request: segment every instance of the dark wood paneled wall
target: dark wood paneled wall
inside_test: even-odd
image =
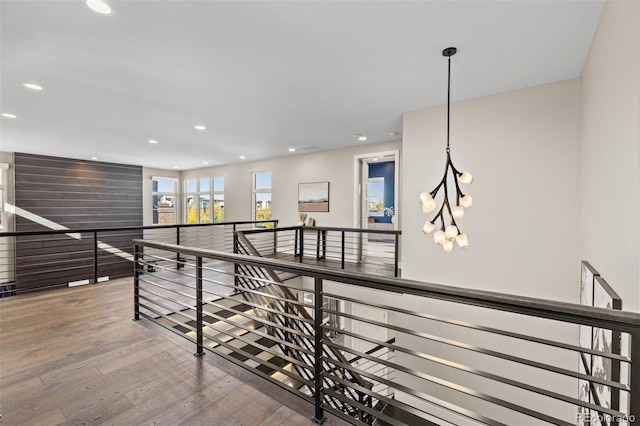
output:
[[[142,188],[142,167],[27,154],[15,153],[15,205],[27,213],[16,213],[16,231],[30,231],[51,229],[39,217],[71,229],[139,226],[143,225]],[[64,235],[46,237],[21,237],[16,239],[16,286],[19,291],[93,278],[93,235],[85,234],[80,239]],[[117,256],[100,249],[99,276],[117,276],[130,275],[132,268],[131,263]],[[131,239],[142,237],[141,232],[98,234],[98,240],[128,253],[132,252]]]

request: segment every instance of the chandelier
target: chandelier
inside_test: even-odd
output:
[[[437,209],[436,195],[443,188],[443,199],[440,208],[431,220],[427,219],[422,230],[424,234],[429,234],[436,228],[436,224],[439,220],[440,228],[434,234],[434,243],[442,248],[447,253],[453,252],[454,240],[461,249],[465,250],[469,247],[468,236],[460,231],[458,223],[463,217],[466,209],[472,206],[472,197],[461,190],[460,184],[471,184],[474,180],[473,176],[467,171],[458,171],[453,164],[450,154],[450,116],[451,58],[458,50],[454,47],[450,47],[443,50],[442,55],[448,58],[448,78],[447,111],[446,165],[443,178],[433,190],[422,192],[419,197],[418,204],[426,216]],[[455,191],[450,191],[448,187],[448,177],[450,171],[455,185]]]

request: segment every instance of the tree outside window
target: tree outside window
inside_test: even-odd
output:
[[[215,177],[212,179],[206,176],[205,178],[189,179],[185,180],[185,201],[186,223],[199,223],[203,224],[208,223],[224,223],[224,177]]]

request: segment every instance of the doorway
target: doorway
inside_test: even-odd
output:
[[[399,151],[395,150],[358,155],[354,157],[354,194],[357,194],[354,201],[354,227],[362,229],[377,230],[398,230],[400,225],[399,214]],[[393,244],[393,239],[389,235],[374,233],[363,233],[359,239],[357,258],[363,261],[372,245],[383,246],[387,244]],[[376,251],[380,250],[385,251],[384,247],[378,247]]]

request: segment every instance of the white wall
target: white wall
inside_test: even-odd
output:
[[[462,190],[473,196],[474,204],[459,223],[461,230],[469,235],[470,247],[465,253],[456,247],[450,255],[433,243],[432,233],[426,236],[421,233],[422,226],[433,214],[425,216],[415,202],[420,192],[433,189],[442,177],[446,158],[446,106],[405,113],[403,132],[403,277],[423,281],[551,299],[576,302],[579,279],[577,208],[577,166],[580,120],[580,82],[574,79],[456,103],[451,106],[451,155],[456,168],[471,171],[477,180]],[[563,341],[577,340],[577,331],[572,327],[556,327],[515,315],[405,297],[404,304],[435,315],[505,329],[557,338]],[[526,383],[539,383],[543,376],[543,387],[551,386],[563,393],[571,393],[576,387],[571,383],[493,359],[486,359],[464,351],[430,345],[429,352],[473,367],[519,378]],[[425,365],[400,352],[396,357],[400,363],[497,396],[512,398],[517,403],[540,410],[529,395],[518,395],[510,388],[440,366]],[[488,347],[509,353],[531,349],[485,335],[479,343],[474,333],[421,322],[411,318],[398,317],[396,321],[401,326]],[[432,395],[512,424],[523,424],[517,414],[499,411],[474,399],[421,382],[415,378],[405,377],[406,382]],[[554,364],[572,369],[577,360],[569,354],[537,353],[540,360],[551,357]],[[399,334],[397,343],[418,351],[424,350],[425,341]],[[573,411],[564,407],[549,414],[571,418]]]
[[[450,255],[433,244],[432,234],[425,236],[420,232],[425,220],[434,215],[424,216],[415,202],[420,192],[433,189],[441,179],[445,163],[446,125],[446,107],[437,107],[406,113],[404,117],[402,206],[403,234],[402,242],[403,264],[403,277],[425,281],[575,302],[580,270],[577,252],[577,160],[579,137],[579,80],[570,80],[457,103],[451,106],[451,158],[458,169],[470,171],[477,180],[466,188],[475,201],[460,223],[461,230],[469,235],[470,247],[465,253],[456,247]]]
[[[581,77],[582,110],[581,139],[579,158],[579,256],[594,266],[623,299],[623,310],[640,311],[638,222],[639,218],[639,202],[638,104],[639,12],[638,1],[610,1],[606,4]]]
[[[238,163],[229,165],[186,171],[181,174],[183,179],[211,176],[225,176],[225,221],[243,221],[252,220],[251,199],[252,184],[251,173],[258,171],[272,171],[272,217],[279,220],[279,226],[292,226],[298,224],[297,196],[298,198],[298,183],[326,181],[330,181],[330,211],[326,213],[307,213],[315,218],[318,226],[334,226],[353,227],[354,194],[353,175],[354,155],[400,149],[400,141],[380,144],[369,144],[351,148],[313,153],[293,155],[259,161]]]

